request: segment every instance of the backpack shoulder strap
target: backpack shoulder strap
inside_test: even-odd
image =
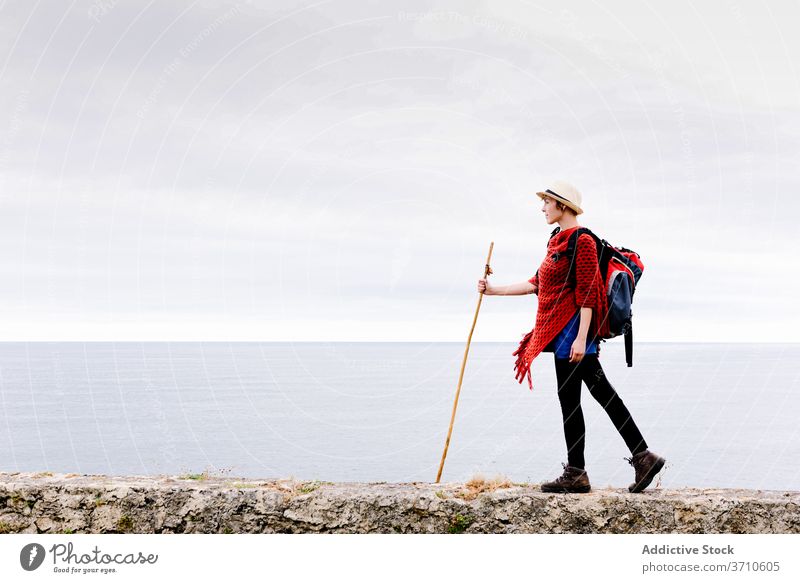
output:
[[[633,367],[633,345],[632,326],[632,322],[629,321],[624,333],[624,341],[625,349],[626,363],[628,367]]]
[[[590,235],[594,239],[596,244],[600,243],[600,239],[588,228],[584,227],[580,227],[570,236],[566,252],[568,256],[572,256],[574,254],[577,243],[577,239],[581,234],[586,233]]]
[[[570,260],[570,265],[568,275],[568,280],[574,282],[575,274],[575,268],[574,270],[577,242],[577,241],[581,234],[586,233],[590,235],[594,239],[598,252],[598,259],[600,256],[600,250],[602,247],[602,242],[589,228],[583,227],[579,227],[569,238],[565,255]]]
[[[549,239],[551,239],[561,231],[561,230],[560,226],[557,226],[551,233],[549,237]],[[537,268],[536,275],[538,275],[538,270]]]

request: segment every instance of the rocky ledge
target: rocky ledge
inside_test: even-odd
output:
[[[623,489],[598,489],[586,494],[543,494],[536,485],[476,479],[466,483],[343,483],[217,478],[201,475],[177,477],[153,476],[133,477],[40,473],[0,473],[0,533],[481,533],[800,533],[800,492],[721,489],[649,489],[634,495]]]

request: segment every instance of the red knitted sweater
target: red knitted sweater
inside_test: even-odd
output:
[[[608,333],[608,308],[598,262],[596,244],[589,234],[581,234],[577,240],[575,263],[576,286],[567,281],[570,260],[563,256],[554,261],[551,255],[556,252],[566,253],[569,238],[578,226],[559,232],[548,241],[547,254],[540,267],[538,273],[528,281],[538,287],[538,306],[534,328],[525,335],[513,355],[518,356],[515,366],[515,375],[520,384],[527,374],[530,389],[533,390],[530,368],[532,362],[566,325],[580,307],[592,307],[592,316],[587,338],[587,343],[599,332],[601,336]]]

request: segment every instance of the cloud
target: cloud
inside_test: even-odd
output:
[[[735,321],[747,322],[749,337],[794,339],[797,319],[788,308],[796,280],[785,268],[794,261],[797,177],[789,171],[800,153],[800,82],[791,59],[797,40],[785,28],[787,7],[732,7],[712,15],[707,7],[591,5],[559,9],[480,2],[407,3],[401,11],[381,3],[155,3],[148,6],[84,1],[71,10],[57,3],[44,11],[17,5],[3,41],[0,161],[4,211],[0,219],[6,285],[0,296],[5,338],[58,337],[203,335],[329,338],[410,339],[415,335],[461,341],[489,241],[495,241],[496,281],[527,280],[543,257],[548,233],[533,193],[552,179],[564,177],[581,186],[587,211],[580,220],[613,243],[641,251],[647,269],[637,304],[641,339],[731,339]],[[535,299],[517,303],[491,298],[482,340],[514,340]]]

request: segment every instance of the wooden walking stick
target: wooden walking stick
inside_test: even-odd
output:
[[[472,336],[476,323],[484,292],[480,292],[479,298],[470,332],[468,337],[460,372],[457,390],[452,411],[450,423],[444,449],[436,479],[436,483],[439,483],[448,449],[453,428],[464,372]],[[490,262],[493,248],[493,242],[491,242],[485,267],[484,278],[491,274]]]

